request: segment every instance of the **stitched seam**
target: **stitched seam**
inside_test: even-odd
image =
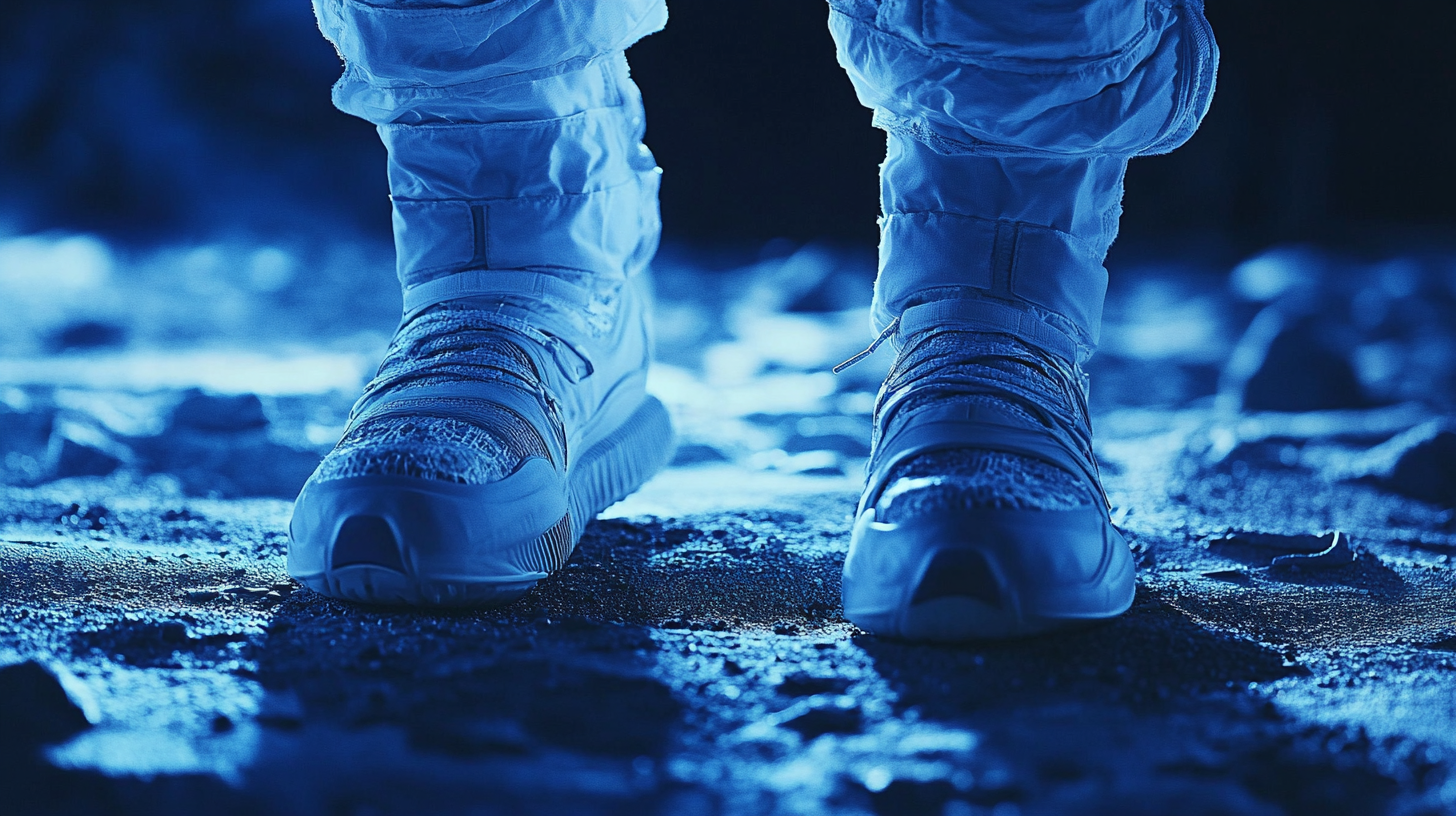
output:
[[[493,198],[455,197],[422,199],[391,196],[391,200],[398,203],[417,204],[450,203],[481,204],[487,205],[504,202],[527,201],[548,201],[590,197],[611,193],[625,187],[639,185],[639,180],[635,177],[608,186],[576,193],[563,193],[539,196],[520,196]],[[634,177],[641,172],[634,171]]]

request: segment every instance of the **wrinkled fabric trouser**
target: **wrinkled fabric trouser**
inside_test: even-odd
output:
[[[1170,151],[1191,137],[1212,99],[1218,53],[1199,0],[830,0],[830,28],[858,95],[890,137],[882,177],[882,236],[873,317],[882,328],[910,305],[949,296],[987,303],[979,319],[987,329],[1052,336],[1084,358],[1096,345],[1107,278],[1103,262],[1117,229],[1127,159]],[[658,242],[657,168],[645,145],[641,97],[629,77],[623,50],[667,22],[665,0],[448,0],[459,7],[417,7],[345,0],[313,0],[321,28],[346,62],[333,96],[338,108],[376,123],[388,150],[399,273],[405,288],[466,269],[545,269],[621,278],[645,267]]]

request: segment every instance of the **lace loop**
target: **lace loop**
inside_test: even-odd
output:
[[[881,345],[895,333],[900,326],[901,319],[897,317],[887,326],[867,348],[841,363],[833,367],[832,372],[838,374],[869,357],[875,353]]]
[[[994,340],[986,336],[999,333],[952,325],[912,334],[888,375],[874,410],[875,449],[883,438],[893,436],[904,422],[916,422],[925,399],[939,405],[960,398],[988,397],[1013,405],[1025,414],[1028,430],[1034,425],[1079,461],[1079,468],[1092,483],[1090,487],[1108,503],[1092,444],[1088,405],[1074,365],[1036,345],[1016,339]],[[951,332],[982,335],[980,340],[945,338]],[[938,337],[963,347],[951,353],[937,343]],[[1015,366],[1026,370],[1018,376]]]
[[[376,404],[397,398],[403,388],[426,397],[431,389],[450,391],[455,384],[491,381],[527,394],[544,405],[552,400],[539,375],[537,356],[528,351],[533,346],[552,356],[569,378],[589,375],[590,363],[563,342],[510,315],[476,309],[442,309],[418,314],[401,328],[372,381],[351,412],[350,426],[364,419]]]

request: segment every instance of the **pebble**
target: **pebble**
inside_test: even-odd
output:
[[[848,689],[852,682],[849,678],[841,676],[820,676],[801,671],[786,676],[777,687],[778,693],[792,697],[802,697],[828,693],[839,694]]]
[[[17,410],[0,401],[0,451],[15,452],[36,455],[42,455],[52,432],[55,418],[53,410],[42,410],[34,408],[25,411]]]
[[[122,456],[111,446],[90,438],[83,438],[59,431],[52,439],[47,459],[49,474],[55,479],[88,476],[105,476],[114,472],[124,464]]]
[[[289,689],[281,691],[269,691],[261,702],[257,718],[258,722],[264,725],[279,728],[289,729],[301,726],[304,720],[304,706],[297,694]]]
[[[1293,568],[1323,569],[1350,563],[1355,560],[1355,553],[1346,534],[1336,531],[1331,531],[1318,534],[1284,534],[1245,531],[1230,533],[1208,541],[1209,551],[1255,567],[1268,567],[1275,571]],[[1210,577],[1228,579],[1221,573],[1205,573]]]
[[[1382,480],[1386,486],[1396,492],[1422,500],[1450,507],[1456,507],[1456,428],[1450,422],[1432,422],[1417,428],[1388,442],[1393,459],[1389,471]]]
[[[1326,471],[1330,479],[1371,482],[1389,491],[1441,506],[1456,508],[1456,419],[1436,419],[1427,421],[1396,435],[1379,445],[1336,462]]]
[[[1259,356],[1257,366],[1242,384],[1242,408],[1247,411],[1295,412],[1360,408],[1367,407],[1367,400],[1353,364],[1336,327],[1319,315],[1284,320],[1282,324],[1262,348],[1255,349],[1247,336],[1239,345],[1246,347],[1245,356]]]
[[[60,742],[91,727],[98,718],[96,703],[82,683],[63,667],[42,663],[33,659],[0,667],[0,744],[40,745]]]
[[[228,395],[211,395],[195,389],[188,392],[173,410],[169,424],[172,429],[186,429],[213,432],[233,432],[260,429],[270,424],[260,399],[256,394]]]
[[[841,734],[858,734],[863,728],[863,712],[857,703],[851,698],[837,697],[831,703],[818,705],[784,722],[785,727],[798,733],[806,740],[811,740],[819,736],[830,733]]]

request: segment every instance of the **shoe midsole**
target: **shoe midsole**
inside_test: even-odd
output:
[[[423,579],[480,583],[504,583],[540,580],[559,564],[541,545],[542,537],[571,513],[573,546],[588,519],[635,488],[666,462],[671,434],[665,410],[655,398],[645,397],[635,411],[573,460],[571,471],[564,475],[543,457],[530,457],[509,477],[487,485],[467,485],[400,476],[360,476],[307,485],[296,503],[290,530],[293,539],[288,558],[290,574],[301,577],[329,572],[335,539],[346,518],[357,515],[377,516],[388,523],[400,548],[400,561],[406,573]]]

